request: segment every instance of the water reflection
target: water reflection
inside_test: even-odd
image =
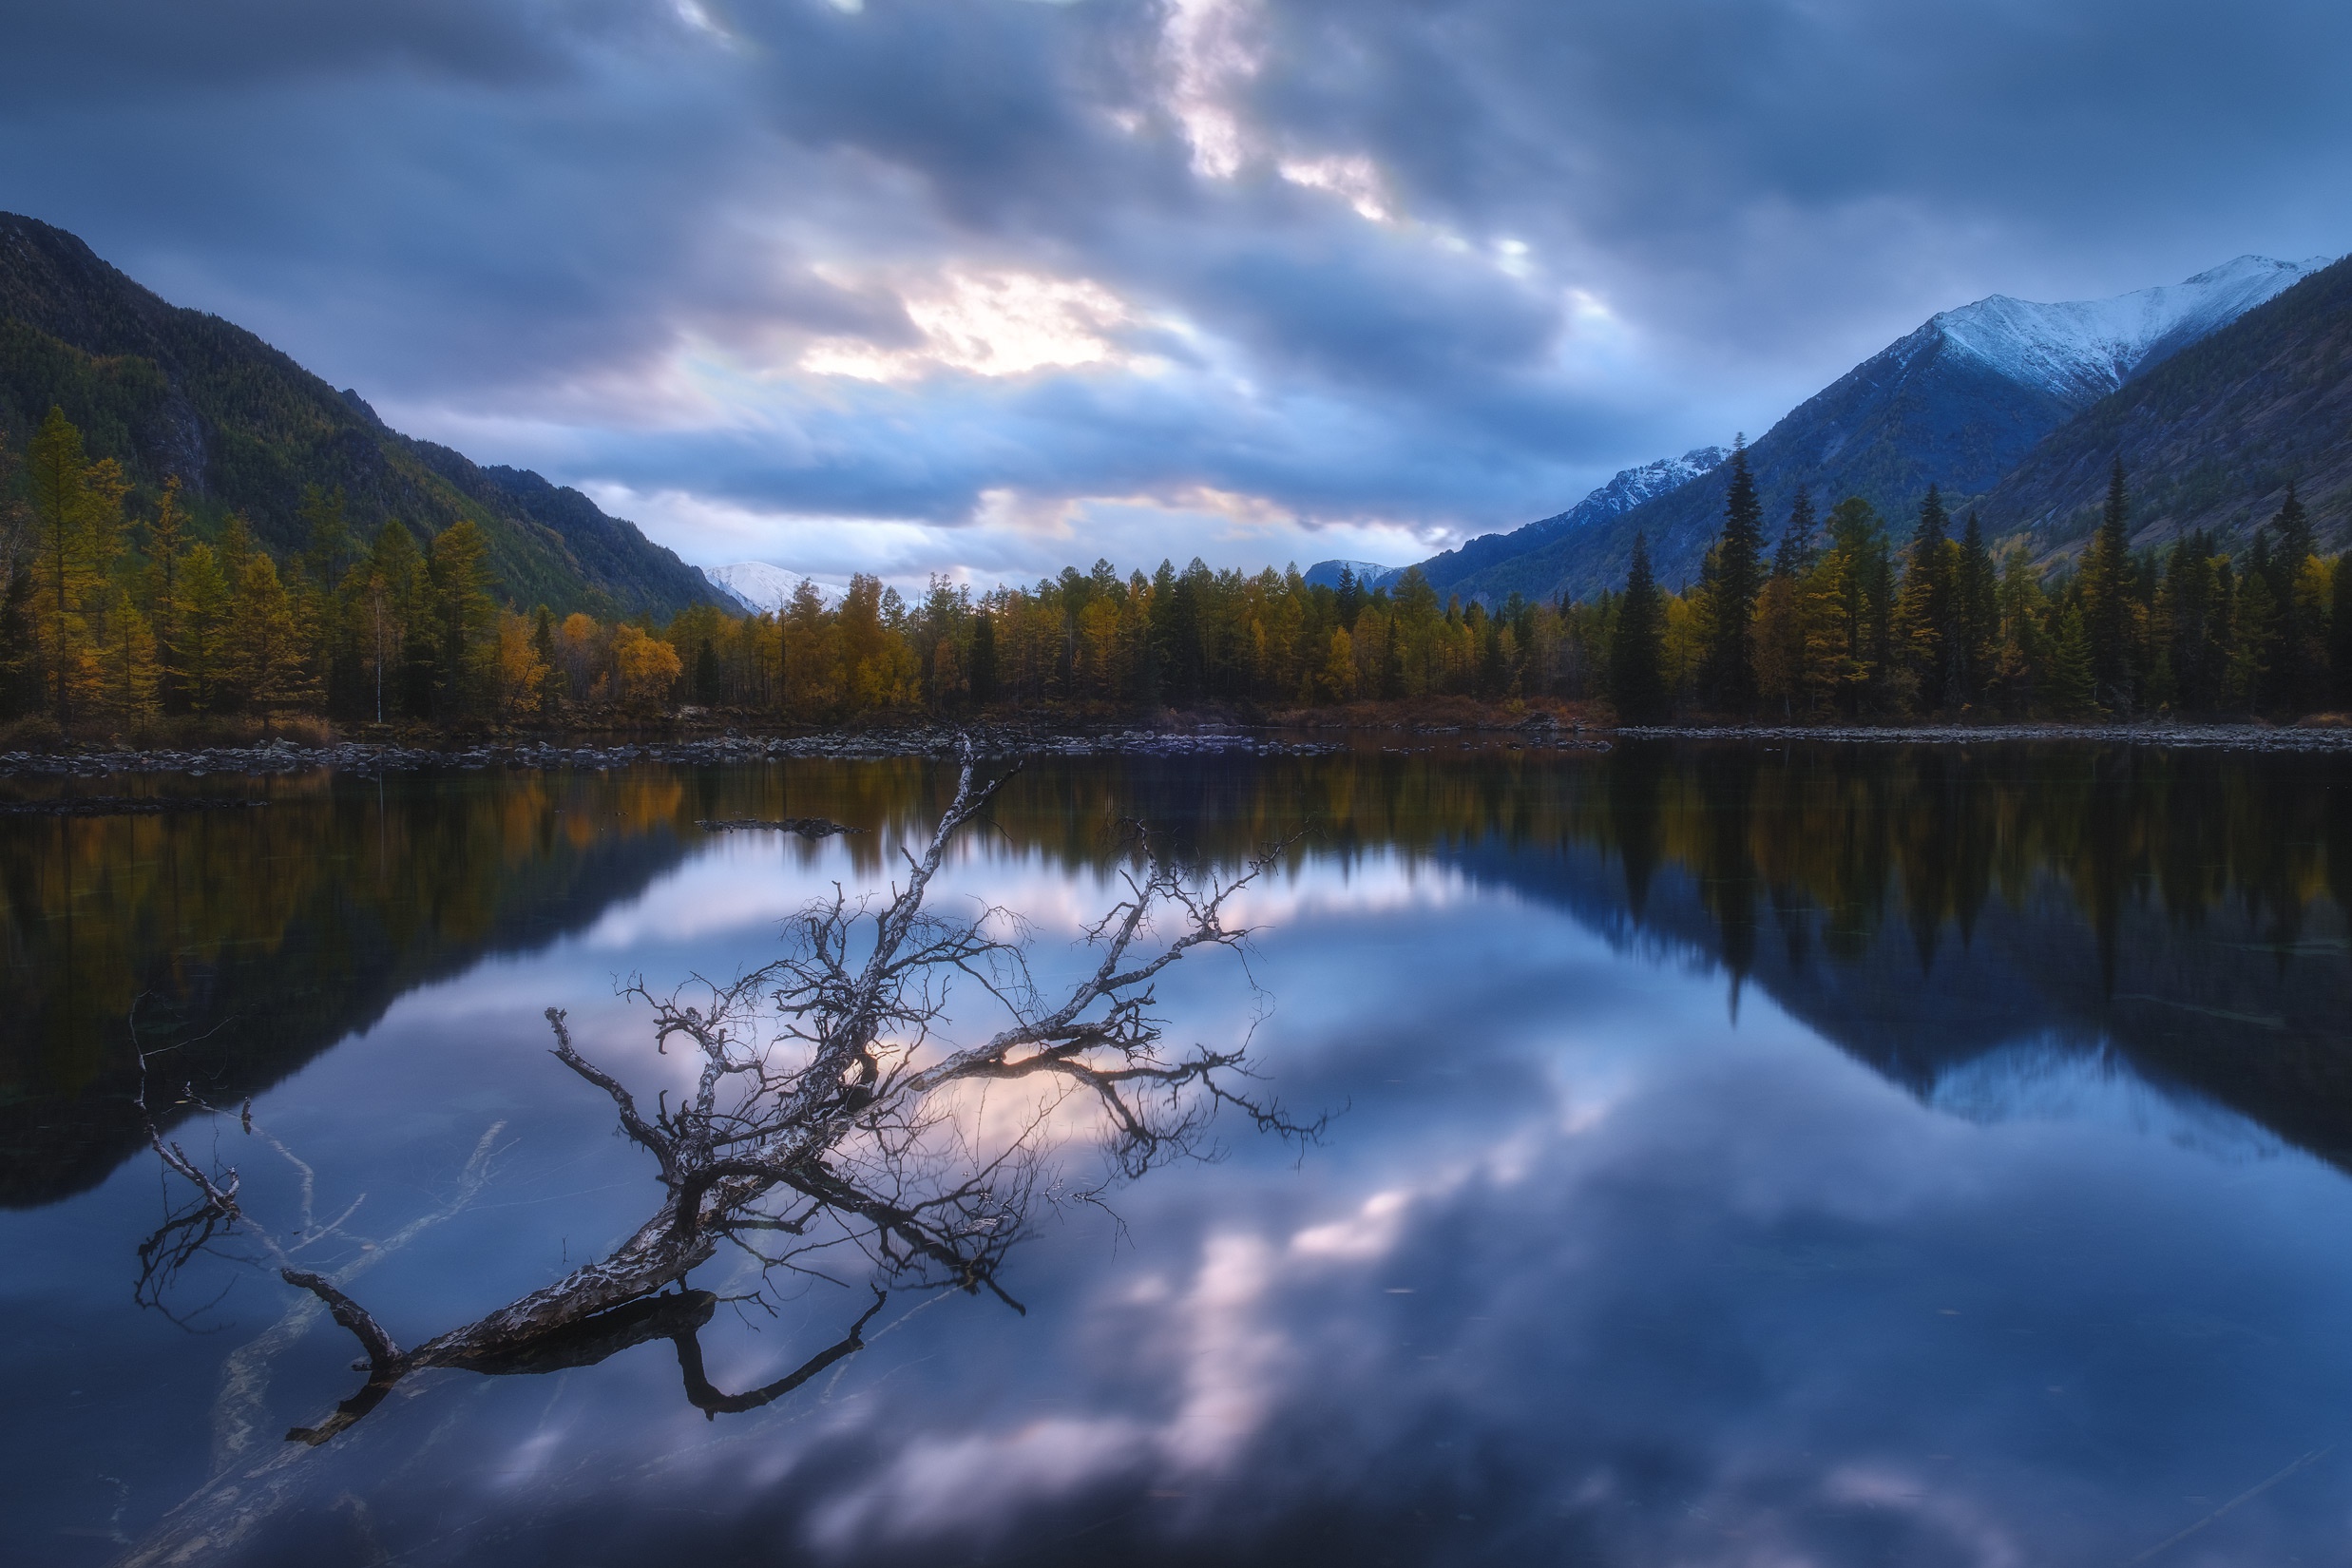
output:
[[[720,1560],[1920,1562],[2316,1560],[2342,1550],[2352,1226],[2343,1158],[2345,781],[2330,763],[2085,752],[1621,754],[1597,763],[1423,758],[1042,768],[1019,780],[958,887],[1037,913],[1046,949],[1096,906],[1117,813],[1182,824],[1201,859],[1227,862],[1297,822],[1324,826],[1259,901],[1256,971],[1280,1001],[1259,1044],[1287,1100],[1352,1107],[1310,1159],[1233,1138],[1224,1163],[1161,1174],[1119,1199],[1120,1225],[1077,1213],[1021,1256],[1028,1320],[950,1300],[874,1319],[863,1349],[738,1421],[715,1424],[680,1394],[676,1342],[649,1339],[578,1370],[398,1392],[344,1444],[304,1455],[221,1560],[608,1561],[686,1555]],[[365,1189],[376,1235],[434,1206],[493,1120],[501,1162],[483,1198],[369,1275],[389,1321],[438,1325],[545,1282],[643,1212],[644,1187],[600,1107],[552,1091],[536,1008],[569,1002],[600,1050],[641,1041],[642,1016],[592,1003],[615,973],[725,969],[768,949],[774,917],[835,877],[865,877],[940,797],[927,768],[601,780],[587,789],[673,788],[670,869],[555,941],[414,988],[356,1039],[299,1063],[258,1107],[296,1149],[332,1149],[330,1205]],[[5,1243],[40,1266],[0,1299],[0,1372],[26,1420],[0,1460],[35,1483],[10,1512],[62,1561],[110,1561],[215,1473],[246,1471],[348,1378],[349,1343],[315,1322],[239,1360],[284,1301],[240,1286],[199,1341],[116,1306],[155,1192],[132,1168],[82,1196],[12,1216]],[[822,1291],[753,1326],[720,1308],[695,1334],[714,1388],[762,1388],[838,1341],[847,1295]],[[693,838],[681,820],[815,813],[883,831],[819,846]],[[1178,979],[1164,1003],[1187,1038],[1221,1039],[1246,1009],[1217,987]]]

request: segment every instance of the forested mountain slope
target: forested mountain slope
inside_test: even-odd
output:
[[[2133,543],[2164,543],[2188,530],[2209,529],[2223,542],[2236,542],[2277,511],[2291,482],[2309,509],[2323,554],[2352,541],[2352,258],[2330,266],[2130,382],[2055,430],[2000,481],[1981,506],[1985,526],[1994,536],[2023,535],[2039,554],[2065,550],[2087,537],[2096,524],[2112,463],[2120,456],[2133,491]]]
[[[478,467],[459,453],[392,431],[354,392],[342,393],[250,333],[214,316],[171,305],[106,263],[73,235],[29,218],[0,213],[0,433],[20,449],[29,431],[55,405],[84,431],[92,456],[118,458],[136,484],[152,487],[176,474],[200,521],[214,525],[230,510],[241,512],[261,543],[282,559],[305,544],[299,509],[306,487],[343,490],[349,524],[364,537],[396,517],[429,537],[468,517],[483,530],[494,577],[514,602],[616,615],[672,612],[718,598],[699,572],[574,490],[558,488],[533,473]]]
[[[1891,519],[1909,519],[1930,484],[1960,504],[1990,490],[2055,430],[2325,265],[2245,257],[2178,283],[2102,300],[2041,304],[1998,296],[1940,315],[1864,362],[1781,419],[1750,449],[1750,461],[1770,526],[1776,529],[1799,488],[1807,488],[1822,510],[1849,496],[1861,496]],[[1645,534],[1656,574],[1671,588],[1690,583],[1722,521],[1727,471],[1719,468],[1588,528],[1561,535],[1539,549],[1462,579],[1457,590],[1492,603],[1518,590],[1531,598],[1587,597],[1622,584],[1635,532]]]

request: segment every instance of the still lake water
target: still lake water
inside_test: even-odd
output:
[[[1715,747],[1558,755],[1033,762],[958,856],[944,900],[982,895],[1027,914],[1047,972],[1073,973],[1079,925],[1110,902],[1118,818],[1146,818],[1223,868],[1302,826],[1314,831],[1247,901],[1254,951],[1184,963],[1159,993],[1173,1042],[1242,1037],[1288,1107],[1339,1113],[1310,1150],[1228,1126],[1220,1161],[1178,1166],[1049,1215],[1005,1273],[1025,1317],[985,1298],[894,1296],[860,1350],[776,1405],[711,1421],[688,1403],[667,1341],[545,1376],[424,1373],[323,1449],[282,1441],[355,1389],[353,1340],[261,1267],[205,1259],[154,1310],[135,1305],[136,1248],[174,1198],[138,1128],[131,1017],[168,1078],[232,1108],[250,1093],[257,1132],[182,1112],[171,1136],[241,1169],[247,1211],[291,1233],[304,1214],[349,1217],[311,1252],[408,1344],[478,1315],[608,1247],[654,1208],[657,1189],[602,1098],[551,1061],[542,1008],[566,1006],[583,1049],[645,1090],[681,1080],[615,982],[734,973],[773,954],[779,919],[835,883],[870,888],[942,806],[948,774],[920,761],[271,781],[267,810],[0,820],[0,1556],[16,1562],[484,1563],[2321,1563],[2352,1552],[2352,760],[2064,748]],[[699,1337],[713,1383],[750,1388],[840,1337],[864,1291],[804,1281],[771,1314],[722,1307]],[[824,841],[698,830],[699,818],[829,815],[870,832]],[[696,1280],[725,1294],[755,1283],[723,1257]]]

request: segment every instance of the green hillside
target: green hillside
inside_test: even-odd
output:
[[[282,559],[301,549],[306,528],[297,512],[307,487],[343,490],[349,522],[364,538],[393,517],[430,537],[468,517],[483,530],[492,575],[512,602],[606,616],[664,615],[718,599],[699,572],[579,494],[522,470],[477,467],[462,454],[392,431],[354,392],[340,392],[248,332],[216,316],[170,305],[106,263],[70,234],[25,217],[0,213],[0,432],[16,448],[53,405],[83,430],[92,456],[116,458],[142,488],[178,475],[202,526],[240,511],[260,542]]]

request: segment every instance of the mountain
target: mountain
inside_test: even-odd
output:
[[[1482,535],[1419,564],[1424,575],[1441,595],[1459,589],[1464,583],[1558,540],[1592,526],[1691,482],[1724,460],[1728,453],[1719,447],[1697,448],[1679,458],[1665,458],[1620,471],[1568,510],[1503,533]],[[1347,564],[1367,587],[1392,587],[1405,569],[1337,560],[1318,563],[1303,574],[1307,583],[1336,586],[1339,567]],[[1507,598],[1508,588],[1494,597]]]
[[[703,575],[733,603],[749,613],[782,611],[804,580],[807,576],[762,562],[745,562],[703,569]],[[835,584],[815,582],[820,596],[829,606],[839,603],[847,590]]]
[[[2034,449],[1984,499],[1981,514],[1996,537],[2022,536],[2038,554],[2059,552],[2090,533],[2104,500],[2111,465],[2119,455],[2132,488],[2134,543],[2160,544],[2188,529],[2209,529],[2225,539],[2239,538],[2277,510],[2291,482],[2310,509],[2323,550],[2352,543],[2352,447],[2342,436],[2352,426],[2352,258],[2328,267],[2170,356],[2076,415]]]
[[[307,543],[298,509],[306,486],[343,488],[349,521],[363,540],[395,516],[430,536],[468,517],[484,532],[492,574],[514,602],[611,615],[663,614],[717,598],[700,573],[579,493],[520,469],[479,467],[458,452],[391,430],[355,392],[339,392],[253,335],[214,316],[171,305],[106,263],[73,235],[29,218],[0,212],[0,431],[16,447],[54,405],[83,429],[91,454],[120,459],[135,483],[147,488],[178,475],[201,526],[215,524],[231,510],[243,513],[260,542],[282,559]]]
[[[1775,535],[1799,487],[1808,488],[1821,510],[1857,494],[1874,504],[1900,530],[1931,483],[1961,505],[1991,490],[2044,439],[2090,408],[2326,265],[2324,258],[2298,263],[2246,256],[2178,283],[2104,300],[2041,304],[1997,296],[1939,315],[1848,373],[1779,421],[1749,449],[1770,532]],[[1644,533],[1660,579],[1671,587],[1690,583],[1721,523],[1726,479],[1713,472],[1615,515],[1599,527],[1578,530],[1462,580],[1459,590],[1492,602],[1515,591],[1547,599],[1568,590],[1581,598],[1621,584],[1635,532]]]
[[[1390,585],[1402,575],[1404,569],[1364,561],[1346,561],[1334,559],[1316,563],[1302,573],[1302,579],[1309,584],[1338,588],[1340,572],[1344,568],[1351,572],[1361,587],[1367,590]]]

